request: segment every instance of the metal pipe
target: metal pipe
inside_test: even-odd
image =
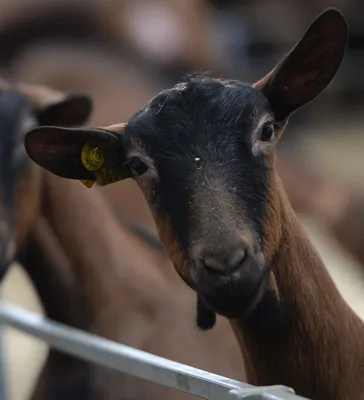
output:
[[[204,371],[157,356],[78,330],[50,320],[40,315],[0,301],[0,325],[7,325],[31,335],[59,350],[82,359],[143,379],[169,387],[177,389],[208,400],[248,399],[294,400],[305,399],[295,395],[292,389],[280,385],[261,388]]]

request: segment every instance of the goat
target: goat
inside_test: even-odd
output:
[[[166,85],[158,80],[154,74],[132,62],[109,55],[95,49],[72,51],[68,48],[55,47],[31,52],[28,56],[23,55],[15,73],[16,78],[20,81],[38,82],[64,92],[75,90],[80,92],[87,91],[92,97],[94,104],[94,110],[89,122],[93,125],[105,125],[108,121],[128,119],[135,109],[139,109],[152,95]],[[364,265],[364,253],[360,238],[364,228],[364,221],[361,217],[364,204],[364,194],[360,193],[357,182],[347,185],[328,175],[306,155],[296,151],[291,146],[287,150],[279,149],[281,157],[277,157],[277,169],[294,210],[299,213],[309,214],[322,225],[338,240],[340,244]],[[129,180],[123,185],[109,185],[102,188],[103,192],[113,205],[116,211],[120,210],[131,219],[155,232],[155,226],[150,212],[142,194],[133,181]]]
[[[226,322],[222,320],[218,329],[207,340],[190,324],[186,324],[194,297],[184,286],[178,287],[174,274],[168,274],[168,260],[163,253],[152,251],[137,226],[124,226],[115,222],[115,216],[101,192],[90,193],[76,183],[67,181],[59,182],[57,178],[33,164],[24,151],[24,131],[42,122],[56,121],[62,125],[81,124],[91,113],[91,100],[85,96],[65,95],[43,87],[21,84],[12,85],[2,81],[0,96],[0,146],[3,152],[0,179],[2,194],[1,202],[4,234],[0,240],[6,251],[1,254],[1,263],[3,276],[13,260],[19,261],[31,279],[47,316],[59,322],[177,360],[240,379],[244,379],[244,368],[238,353],[238,345]],[[38,400],[49,398],[167,399],[171,397],[183,399],[192,397],[157,385],[140,381],[55,351],[51,349],[31,398]],[[166,302],[164,298],[170,298],[173,292],[175,300]],[[223,337],[224,345],[217,348]],[[12,235],[13,230],[21,233]]]
[[[291,114],[317,97],[331,81],[339,69],[346,50],[348,31],[346,20],[338,10],[328,8],[314,20],[299,42],[268,75],[253,85],[234,80],[223,80],[204,75],[193,75],[171,89],[162,91],[126,123],[102,128],[66,129],[54,126],[37,128],[27,134],[25,144],[28,154],[38,165],[61,177],[81,180],[89,187],[95,182],[102,185],[133,177],[147,199],[157,225],[159,235],[179,275],[199,296],[200,312],[206,313],[205,327],[212,327],[214,312],[229,319],[244,356],[249,383],[261,385],[281,383],[292,387],[301,395],[316,399],[341,399],[364,398],[364,347],[361,339],[364,333],[363,324],[341,297],[318,254],[300,225],[288,199],[276,170],[274,146],[281,135]]]
[[[84,308],[80,301],[80,295],[76,292],[68,290],[70,287],[69,278],[66,273],[58,273],[58,269],[62,272],[64,268],[61,249],[52,248],[52,263],[46,263],[46,251],[50,237],[45,235],[42,242],[37,244],[33,236],[36,235],[43,190],[42,177],[43,173],[28,157],[24,148],[24,134],[30,127],[42,124],[56,123],[66,126],[81,125],[90,115],[92,108],[92,100],[86,94],[67,94],[49,89],[43,86],[8,82],[0,79],[0,144],[1,154],[0,177],[1,192],[0,205],[1,214],[0,257],[0,280],[2,281],[10,266],[15,261],[21,262],[36,288],[48,315],[52,316],[55,309],[58,320],[73,321],[77,318],[81,322]],[[63,376],[63,388],[69,387],[69,382],[75,379],[84,383],[90,367],[81,360],[73,359],[67,363],[67,377]],[[51,351],[49,359],[56,359],[59,367],[68,358]],[[83,384],[85,393],[88,387]]]
[[[0,258],[0,279],[4,276],[10,264],[17,256],[18,251],[26,239],[26,234],[39,208],[39,198],[38,194],[40,181],[35,170],[39,170],[29,159],[24,149],[24,137],[26,132],[30,127],[42,124],[56,123],[66,126],[81,125],[90,114],[92,105],[90,99],[85,95],[67,95],[56,91],[52,91],[42,86],[19,84],[12,85],[5,81],[0,80],[0,138],[1,160],[0,183],[2,188],[0,212],[1,218],[1,228],[0,241],[1,245]]]

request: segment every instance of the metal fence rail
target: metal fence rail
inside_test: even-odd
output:
[[[305,398],[295,395],[292,389],[284,386],[256,387],[182,364],[99,337],[52,321],[40,315],[0,301],[0,326],[7,325],[24,332],[47,343],[52,347],[69,354],[100,365],[140,378],[185,392],[209,400],[238,400],[242,399],[253,400],[301,400]]]

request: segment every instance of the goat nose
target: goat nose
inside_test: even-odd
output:
[[[239,247],[227,253],[210,252],[205,254],[202,259],[204,267],[216,273],[225,274],[230,273],[239,267],[244,261],[247,255],[246,249],[242,247]]]

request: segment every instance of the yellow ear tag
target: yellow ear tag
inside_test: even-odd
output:
[[[103,165],[104,161],[104,155],[101,149],[97,147],[91,147],[89,143],[86,143],[81,150],[81,161],[84,167],[89,171],[95,171],[99,169]],[[95,181],[89,180],[80,180],[87,188],[91,188]]]
[[[117,182],[125,179],[129,177],[128,176],[125,171],[122,165],[121,167],[115,168],[101,168],[95,172],[96,178],[96,180],[99,186],[103,186]]]
[[[89,143],[87,143],[82,147],[81,152],[81,161],[84,167],[89,171],[95,171],[99,169],[103,165],[104,161],[104,156],[103,152],[100,148],[96,147],[91,147]]]
[[[81,148],[81,161],[83,165],[87,170],[95,173],[96,181],[99,186],[104,186],[127,178],[128,176],[123,166],[116,167],[112,168],[102,168],[104,161],[104,155],[103,150],[97,147],[92,147],[88,142]],[[95,182],[91,180],[80,180],[86,187],[91,188]]]
[[[87,188],[91,188],[95,182],[91,180],[80,180],[80,182],[84,184]]]

